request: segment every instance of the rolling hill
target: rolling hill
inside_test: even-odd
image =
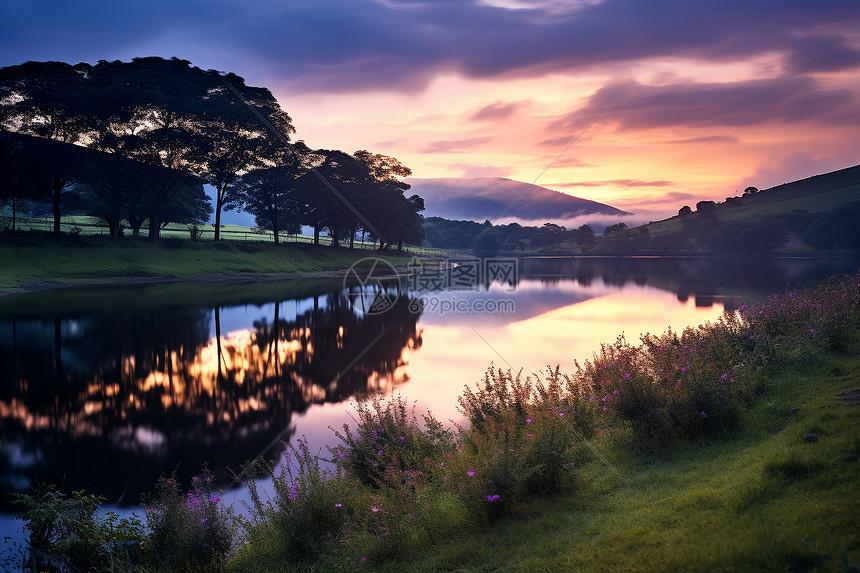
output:
[[[790,253],[846,251],[860,252],[860,165],[769,188],[751,195],[729,198],[723,203],[699,204],[696,211],[685,216],[677,216],[645,226],[651,239],[650,248],[658,251],[667,250],[716,253]]]
[[[585,215],[622,216],[630,214],[612,206],[568,195],[539,186],[504,178],[485,177],[472,179],[448,178],[423,179],[419,178],[408,178],[412,188],[409,193],[416,193],[424,199],[426,209],[424,215],[428,217],[442,217],[448,219],[477,221],[494,220],[504,213],[503,218],[529,222],[544,222],[548,220],[571,219]]]

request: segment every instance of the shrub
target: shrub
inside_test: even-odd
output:
[[[231,509],[224,506],[218,493],[213,490],[211,474],[205,466],[202,475],[192,478],[192,490],[183,495],[175,474],[168,478],[162,477],[157,482],[155,492],[145,497],[144,502],[149,533],[145,543],[146,559],[155,571],[217,571],[224,565],[231,550],[235,533],[235,526]]]
[[[79,491],[74,491],[69,494],[58,492],[55,485],[38,484],[30,494],[13,494],[13,504],[24,507],[18,518],[25,521],[24,529],[28,536],[29,551],[25,553],[21,569],[33,571],[86,571],[103,568],[112,563],[119,568],[127,567],[137,560],[144,533],[142,525],[135,517],[120,519],[113,513],[106,513],[101,517],[96,515],[99,504],[104,503],[105,499]]]

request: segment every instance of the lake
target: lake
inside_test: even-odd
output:
[[[336,442],[330,428],[349,422],[350,399],[376,391],[399,392],[421,411],[429,409],[441,420],[461,421],[456,402],[464,386],[476,383],[490,365],[531,375],[559,365],[566,372],[622,333],[633,343],[645,332],[658,333],[714,320],[725,310],[760,300],[767,294],[857,268],[857,260],[809,259],[524,258],[461,261],[451,269],[427,264],[425,274],[395,281],[340,280],[205,284],[188,283],[107,289],[49,291],[0,299],[0,488],[3,494],[2,535],[14,535],[21,525],[12,521],[7,493],[27,491],[36,481],[62,484],[62,490],[85,489],[121,506],[134,506],[159,477],[174,471],[186,482],[206,463],[219,479],[257,456],[277,460],[287,441],[305,435],[314,452]]]

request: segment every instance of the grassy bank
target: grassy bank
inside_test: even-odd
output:
[[[821,356],[807,365],[783,371],[753,409],[743,414],[738,430],[665,452],[658,458],[636,456],[624,443],[606,439],[594,442],[603,459],[593,458],[579,473],[576,493],[523,506],[515,515],[480,532],[446,541],[423,554],[380,565],[378,571],[643,571],[855,571],[860,563],[860,430],[857,423],[860,356]],[[802,439],[808,433],[818,434],[815,444]]]
[[[46,234],[0,236],[0,293],[16,293],[53,286],[155,281],[160,279],[221,278],[234,276],[295,275],[319,274],[329,271],[347,269],[358,260],[377,255],[374,251],[326,247],[301,244],[277,244],[239,241],[197,242],[189,239],[169,238],[153,243],[143,240],[127,239],[115,242],[103,237],[68,236],[55,239]],[[388,255],[395,262],[405,258]]]

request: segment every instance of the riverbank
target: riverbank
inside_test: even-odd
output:
[[[172,238],[153,243],[143,240],[127,239],[117,242],[102,237],[66,236],[57,239],[42,233],[0,237],[0,296],[80,286],[129,286],[186,281],[201,283],[235,283],[264,280],[270,281],[297,278],[342,278],[345,271],[361,259],[381,256],[377,251],[284,243],[280,244],[235,241],[203,242]],[[387,252],[381,257],[396,265],[406,265],[411,255]]]

